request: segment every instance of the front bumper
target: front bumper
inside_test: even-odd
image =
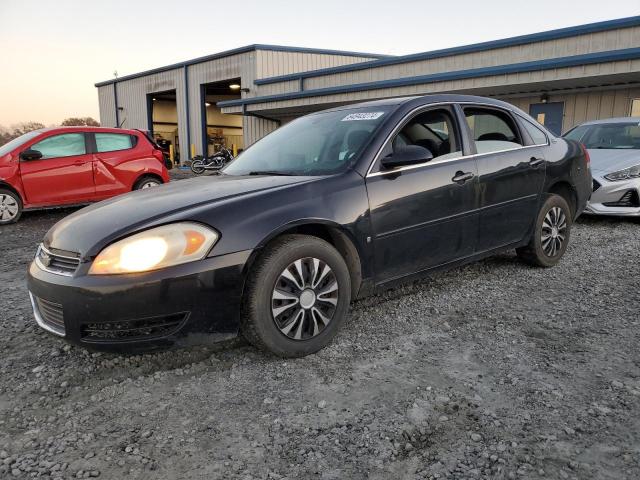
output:
[[[129,352],[209,343],[233,337],[239,332],[240,310],[244,280],[244,268],[252,251],[244,251],[141,274],[93,276],[82,274],[66,276],[45,271],[32,261],[28,271],[28,286],[36,320],[42,328],[73,343],[94,349]]]
[[[599,174],[593,173],[594,185],[594,190],[586,207],[584,213],[598,215],[629,216],[640,216],[640,204],[629,206],[614,205],[629,192],[637,192],[630,196],[635,199],[640,197],[640,179],[632,179],[624,181],[612,182],[604,178],[605,173]]]

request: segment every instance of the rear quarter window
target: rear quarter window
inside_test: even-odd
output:
[[[104,133],[95,133],[96,151],[99,153],[108,152],[125,150],[133,148],[138,140],[133,135],[126,134]]]

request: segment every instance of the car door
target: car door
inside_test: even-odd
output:
[[[466,105],[463,109],[470,136],[473,140],[476,153],[479,178],[480,210],[478,242],[477,252],[488,251],[519,242],[525,239],[529,233],[537,214],[538,204],[545,177],[545,165],[543,148],[529,143],[518,127],[513,115],[506,110],[495,107],[472,105]]]
[[[93,178],[92,155],[88,152],[85,134],[81,132],[72,132],[51,135],[31,145],[29,149],[38,151],[42,154],[42,158],[35,160],[21,160],[20,167],[22,183],[28,202],[35,205],[52,205],[72,203],[80,203],[91,200],[95,191]]]
[[[93,146],[94,174],[96,193],[98,199],[108,198],[112,196],[130,191],[132,182],[145,170],[145,158],[136,152],[137,138],[129,133],[94,132],[88,134],[90,142]]]
[[[395,132],[389,139],[367,175],[366,182],[369,199],[374,248],[376,283],[382,283],[470,256],[474,253],[478,229],[477,196],[477,171],[475,158],[464,156],[462,139],[453,106],[444,105],[425,109],[415,113],[399,124]],[[424,163],[387,170],[381,166],[381,159],[405,145],[418,145],[429,149],[435,158]]]

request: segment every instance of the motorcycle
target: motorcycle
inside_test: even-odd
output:
[[[219,170],[225,166],[228,163],[234,159],[232,152],[228,149],[223,147],[219,152],[210,157],[195,156],[191,164],[191,169],[195,175],[199,175],[208,170]]]

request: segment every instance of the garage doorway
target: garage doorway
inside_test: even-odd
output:
[[[180,143],[178,125],[177,103],[176,90],[170,90],[168,91],[152,93],[147,95],[149,131],[156,142],[159,146],[172,161],[176,165],[180,165]]]
[[[242,116],[223,114],[216,104],[222,101],[240,99],[240,78],[201,85],[201,112],[203,138],[202,151],[205,156],[212,156],[223,148],[229,149],[235,156],[244,149],[244,145],[242,125]]]
[[[555,135],[560,136],[562,135],[562,131],[564,110],[564,102],[553,102],[551,103],[543,103],[531,104],[529,112],[531,116]]]

